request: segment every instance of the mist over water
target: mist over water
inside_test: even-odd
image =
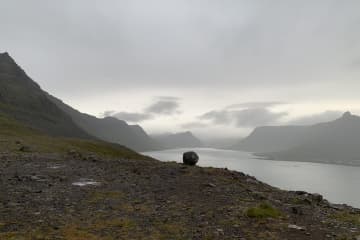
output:
[[[330,164],[323,164],[304,162],[293,162],[259,159],[250,153],[246,152],[215,149],[209,148],[198,148],[194,149],[200,156],[199,166],[225,168],[232,170],[240,171],[253,176],[266,183],[285,190],[303,190],[312,193],[320,193],[328,200],[333,203],[344,203],[356,207],[360,207],[360,193],[358,190],[358,184],[360,181],[360,167],[356,167]],[[162,161],[171,161],[182,162],[182,153],[190,149],[171,149],[171,150],[148,152],[143,153]]]

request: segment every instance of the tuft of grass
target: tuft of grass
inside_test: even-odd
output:
[[[280,211],[269,204],[267,203],[261,203],[261,204],[255,207],[249,208],[245,211],[246,216],[253,218],[277,218],[281,216],[282,215]]]
[[[153,228],[151,229],[151,233],[149,234],[147,239],[167,240],[170,239],[176,240],[189,239],[185,237],[186,228],[180,223],[165,223],[157,222]]]

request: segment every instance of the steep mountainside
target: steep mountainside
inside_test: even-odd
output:
[[[343,117],[331,122],[318,124],[307,128],[305,140],[297,146],[283,151],[268,153],[266,155],[274,158],[287,160],[308,161],[334,163],[360,165],[360,117],[353,115],[348,112],[343,115]]]
[[[309,161],[348,164],[360,164],[360,117],[353,115],[348,111],[340,118],[334,121],[308,126],[291,126],[269,127],[263,127],[255,129],[251,135],[240,142],[235,148],[241,150],[252,151],[273,158],[286,160]]]
[[[137,151],[141,151],[156,150],[160,148],[153,139],[149,137],[146,133],[140,126],[136,125],[129,125],[124,121],[112,117],[108,117],[101,119],[97,118],[93,116],[86,114],[80,112],[67,105],[60,100],[52,96],[48,95],[49,99],[70,116],[75,123],[88,133],[105,141],[116,143],[126,146]]]
[[[26,74],[6,52],[0,55],[0,113],[7,115],[31,127],[50,135],[91,139],[98,138],[105,141],[121,144],[138,151],[154,150],[159,149],[154,140],[151,139],[140,126],[132,126],[123,121],[113,118],[100,119],[80,112],[63,103],[62,101],[50,95],[42,90],[39,85],[29,78]]]
[[[203,146],[202,142],[191,133],[192,132],[186,131],[188,132],[184,132],[172,134],[164,134],[162,135],[152,136],[164,149],[179,148],[199,147]]]
[[[0,112],[13,118],[31,127],[42,131],[48,134],[59,136],[86,138],[91,138],[88,134],[76,125],[69,116],[60,109],[52,102],[47,97],[46,93],[42,91],[40,87],[31,79],[24,72],[7,53],[2,53],[0,56]]]
[[[236,145],[231,148],[235,149],[253,152],[269,152],[285,150],[295,146],[302,142],[304,137],[304,131],[308,128],[305,126],[265,126],[256,128],[249,136],[242,140]]]

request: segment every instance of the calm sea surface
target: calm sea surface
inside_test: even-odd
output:
[[[234,151],[206,148],[193,149],[199,154],[200,158],[198,165],[222,168],[227,168],[233,170],[240,171],[253,176],[262,181],[285,190],[302,190],[313,193],[320,193],[331,202],[336,203],[345,203],[352,206],[360,208],[360,167],[356,167],[337,165],[300,162],[293,162],[259,159],[247,152]],[[162,161],[171,161],[182,162],[182,153],[190,149],[171,149],[171,150],[148,152],[142,153]]]

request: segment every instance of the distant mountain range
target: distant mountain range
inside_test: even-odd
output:
[[[75,109],[64,103],[60,100],[48,94],[48,98],[54,103],[63,111],[69,115],[75,123],[79,126],[85,131],[91,135],[96,137],[102,140],[110,142],[119,143],[132,149],[138,151],[142,151],[157,150],[163,148],[156,143],[153,139],[149,137],[145,131],[138,125],[129,125],[124,121],[116,118],[110,117],[102,118],[102,119],[94,117],[94,116],[82,113]]]
[[[166,149],[179,148],[188,148],[199,147],[203,147],[203,143],[190,132],[188,132],[190,131],[172,134],[153,135],[152,138],[156,140],[160,146],[161,146]]]
[[[0,113],[10,116],[28,126],[41,131],[49,135],[90,139],[100,139],[105,141],[117,143],[128,147],[137,151],[157,150],[162,148],[157,142],[150,138],[140,126],[136,125],[129,125],[124,121],[115,118],[109,117],[102,119],[86,114],[80,112],[67,105],[57,98],[52,96],[41,89],[39,85],[30,78],[26,74],[6,52],[0,55]]]
[[[282,160],[304,161],[346,164],[360,164],[360,117],[353,115],[349,112],[345,112],[342,117],[331,122],[321,123],[310,126],[291,126],[261,127],[257,128],[246,138],[242,140],[236,145],[232,147],[234,149],[254,152],[267,157]]]

